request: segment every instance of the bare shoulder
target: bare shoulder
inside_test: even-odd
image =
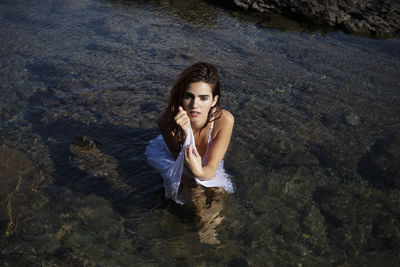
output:
[[[234,124],[234,117],[232,113],[224,109],[220,110],[222,111],[221,117],[220,119],[226,123],[230,124]]]
[[[225,129],[231,132],[234,124],[234,116],[228,111],[224,109],[222,109],[221,112],[221,117],[216,120],[215,123],[215,128],[214,134],[216,135],[223,129]]]

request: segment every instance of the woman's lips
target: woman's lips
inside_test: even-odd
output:
[[[200,112],[194,111],[190,111],[189,113],[191,117],[196,117],[200,115]]]

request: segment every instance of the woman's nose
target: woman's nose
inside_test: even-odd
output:
[[[196,108],[198,104],[198,100],[199,101],[197,98],[193,98],[191,102],[191,104],[192,108]]]

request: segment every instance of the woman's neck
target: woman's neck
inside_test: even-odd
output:
[[[199,133],[204,126],[204,124],[199,125],[191,124],[191,127],[194,134],[195,134]]]

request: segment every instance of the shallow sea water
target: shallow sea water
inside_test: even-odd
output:
[[[326,32],[282,18],[243,14],[200,1],[99,1],[93,0],[39,1],[7,1],[0,2],[0,91],[0,162],[1,192],[0,199],[1,261],[3,265],[146,266],[226,266],[317,266],[329,264],[336,266],[393,266],[400,261],[400,116],[400,41],[396,39],[380,40],[334,32]],[[155,118],[166,105],[170,87],[182,69],[195,61],[207,61],[216,65],[221,71],[223,89],[222,106],[235,114],[235,128],[230,147],[225,158],[225,166],[238,190],[225,201],[224,220],[218,228],[220,245],[211,246],[200,243],[189,211],[163,199],[162,179],[145,161],[143,154],[146,142],[158,134]],[[96,149],[79,151],[71,146],[76,136],[88,136],[99,142]]]

